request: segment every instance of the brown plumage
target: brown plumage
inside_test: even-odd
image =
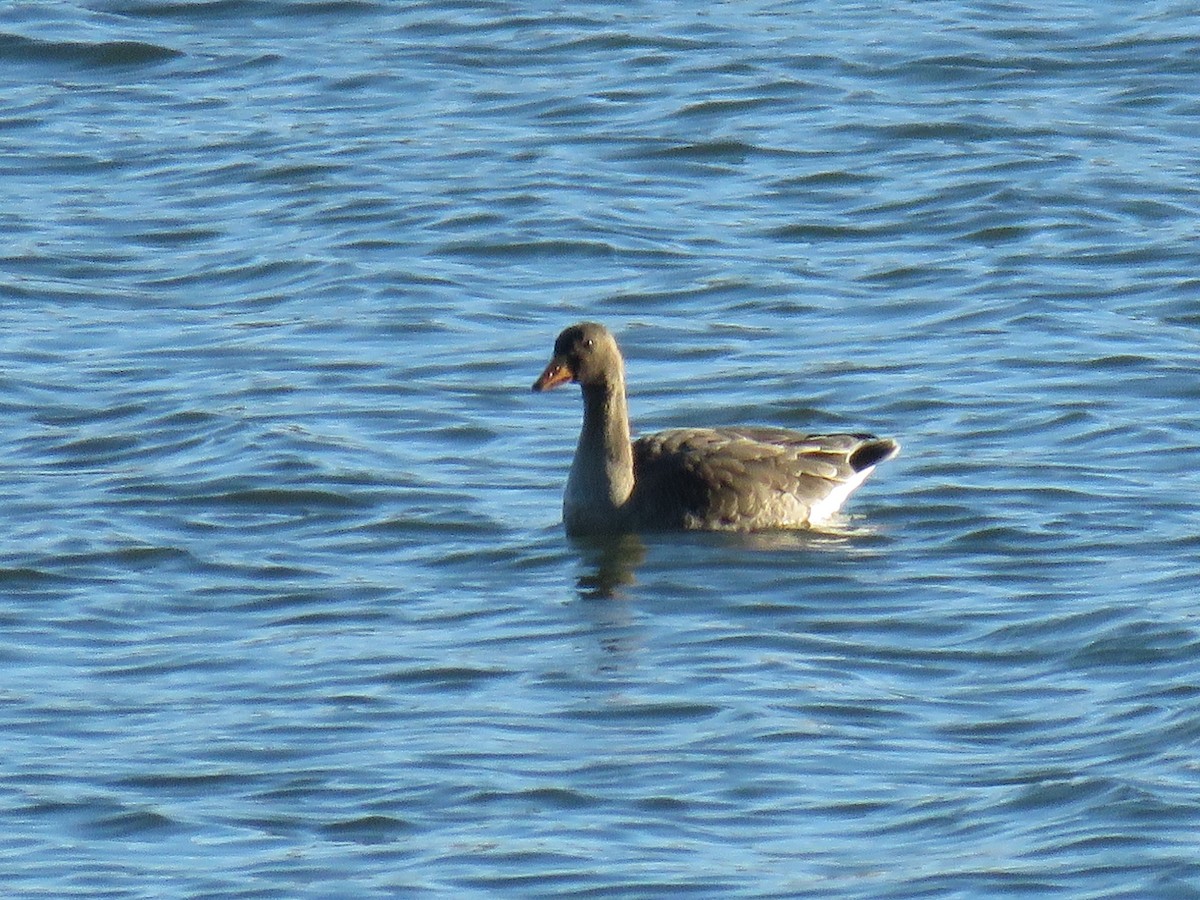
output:
[[[878,464],[896,455],[900,446],[893,440],[865,434],[805,434],[780,428],[752,427],[671,429],[630,441],[623,360],[614,337],[599,323],[582,323],[563,330],[556,342],[552,359],[532,388],[539,392],[569,381],[580,383],[584,399],[584,422],[564,496],[564,524],[571,534],[689,529],[742,531],[819,526],[827,522]]]

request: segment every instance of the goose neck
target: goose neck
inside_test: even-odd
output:
[[[623,384],[606,384],[587,386],[583,388],[584,410],[584,420],[581,434],[580,449],[586,444],[590,451],[603,450],[602,456],[607,463],[632,463],[627,402]]]

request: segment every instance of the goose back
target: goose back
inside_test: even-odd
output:
[[[898,453],[896,442],[866,434],[805,434],[779,428],[744,427],[707,429],[672,429],[643,437],[633,442],[634,486],[628,510],[632,525],[642,528],[740,530],[813,526],[826,523],[845,499],[870,473],[876,464]]]

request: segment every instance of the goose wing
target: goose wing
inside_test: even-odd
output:
[[[674,429],[642,437],[633,443],[635,478],[633,505],[636,518],[646,526],[670,528],[744,529],[798,526],[825,521],[866,477],[873,466],[899,451],[895,442],[865,434],[806,434],[778,428],[720,428],[716,429]]]

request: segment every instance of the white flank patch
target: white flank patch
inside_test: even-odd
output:
[[[853,474],[850,478],[834,487],[829,494],[812,505],[809,512],[809,524],[816,526],[824,525],[835,515],[848,498],[866,479],[874,470],[876,466],[871,466],[861,471]]]

